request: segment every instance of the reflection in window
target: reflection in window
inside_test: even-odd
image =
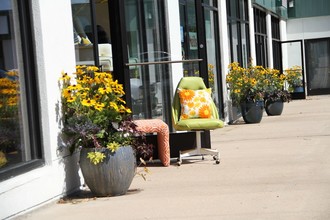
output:
[[[74,3],[78,1],[72,0],[72,4],[73,28],[73,32],[75,47],[76,63],[80,65],[86,64],[87,65],[95,65],[94,61],[93,44],[93,32],[91,18],[91,7],[89,3]]]
[[[113,71],[112,49],[110,31],[109,9],[107,0],[99,1],[93,1],[89,3],[82,3],[76,0],[71,0],[72,12],[73,18],[73,30],[75,46],[76,64],[81,65],[99,65],[102,69],[102,71]],[[93,21],[91,13],[95,8],[95,14],[93,15],[95,18],[95,22]],[[96,53],[98,56],[94,57]]]
[[[17,166],[29,161],[36,159],[36,155],[30,146],[28,141],[24,142],[23,128],[27,138],[29,132],[26,125],[25,127],[22,121],[26,122],[26,107],[21,104],[27,101],[22,102],[22,100],[26,98],[21,92],[23,88],[22,81],[24,72],[18,64],[23,61],[18,60],[18,54],[22,54],[22,51],[18,51],[17,48],[21,48],[15,43],[21,41],[19,32],[18,31],[20,26],[18,23],[19,19],[13,16],[18,16],[18,12],[14,10],[13,4],[15,1],[8,1],[2,1],[0,5],[0,87],[0,177],[6,172]]]

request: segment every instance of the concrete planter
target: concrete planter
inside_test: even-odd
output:
[[[111,153],[109,150],[105,149],[106,158],[100,163],[96,165],[92,164],[87,157],[88,152],[91,152],[95,150],[94,148],[82,148],[80,154],[80,165],[83,176],[87,185],[93,193],[97,196],[117,196],[126,194],[126,193],[132,182],[134,176],[136,172],[136,159],[134,151],[131,146],[125,146],[119,148],[115,153]]]

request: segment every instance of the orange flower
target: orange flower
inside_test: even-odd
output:
[[[210,106],[206,105],[203,105],[199,110],[199,114],[201,118],[210,118],[211,116],[211,111]]]
[[[179,94],[179,96],[182,100],[186,100],[186,101],[190,100],[194,97],[195,93],[193,90],[181,90]]]
[[[185,120],[183,119],[188,119],[189,118],[188,115],[184,114],[182,114],[181,117],[181,119]]]
[[[193,103],[195,102],[188,102],[187,105],[189,108],[193,108],[195,104]]]

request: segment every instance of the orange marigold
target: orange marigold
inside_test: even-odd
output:
[[[211,116],[211,110],[209,105],[203,105],[199,110],[199,114],[201,118],[210,118]]]
[[[181,93],[180,91],[179,95],[182,100],[190,100],[194,97],[195,93],[193,90],[181,90]]]

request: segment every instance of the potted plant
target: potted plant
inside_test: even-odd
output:
[[[264,101],[265,99],[265,108],[266,112],[269,116],[276,115],[281,115],[282,112],[284,107],[284,102],[289,102],[291,101],[291,97],[290,93],[286,90],[284,90],[285,75],[284,74],[280,74],[279,70],[273,69],[268,69],[267,72],[266,77],[268,81]]]
[[[100,72],[98,68],[94,66],[76,66],[76,72],[71,75],[63,72],[60,80],[62,96],[63,122],[64,120],[63,132],[65,135],[66,144],[69,148],[71,153],[78,149],[80,150],[80,166],[86,183],[92,192],[98,196],[113,196],[125,194],[129,187],[136,172],[136,157],[147,157],[152,155],[152,147],[144,142],[144,133],[137,131],[136,126],[131,116],[131,110],[125,106],[125,102],[122,98],[124,94],[123,86],[113,79],[112,73],[104,72]]]
[[[293,92],[302,92],[304,91],[302,85],[303,87],[302,74],[302,69],[301,67],[296,65],[297,66],[294,66],[285,70],[285,75],[286,81],[288,85],[288,91],[292,93]]]
[[[266,70],[261,66],[255,66],[251,65],[247,68],[243,68],[236,62],[234,62],[229,65],[229,71],[226,77],[227,84],[233,104],[234,105],[239,107],[240,105],[241,109],[243,118],[246,123],[258,123],[261,121],[264,107],[264,101],[263,101],[267,84],[265,74]]]

